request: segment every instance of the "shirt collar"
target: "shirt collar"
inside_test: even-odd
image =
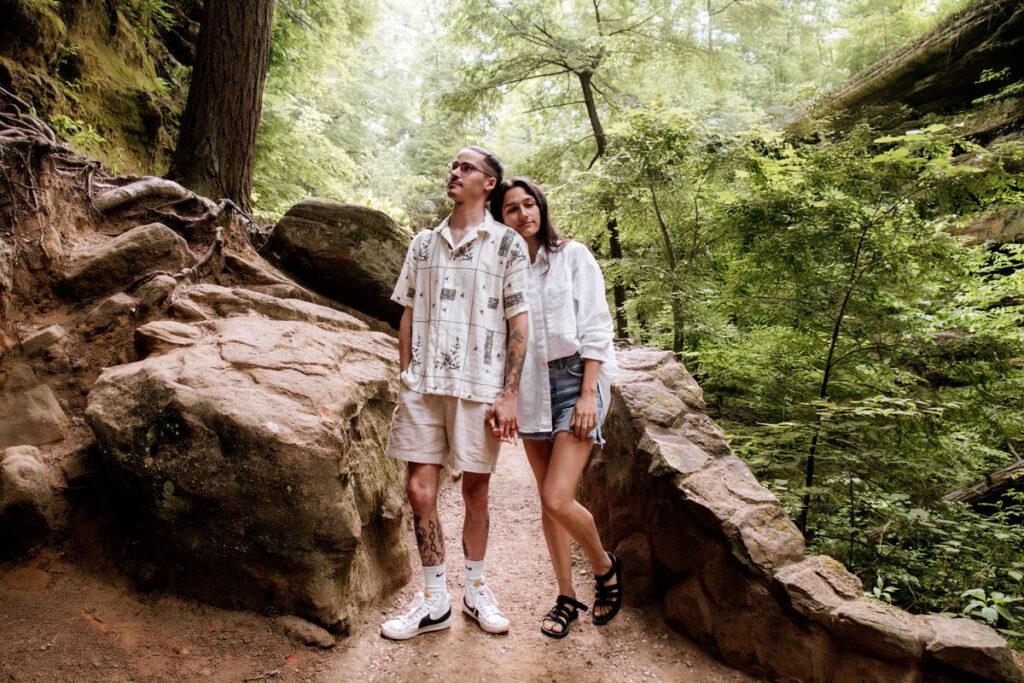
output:
[[[485,211],[484,220],[474,228],[470,228],[467,235],[475,230],[476,235],[485,234],[491,235],[497,228],[498,224],[493,218],[489,212]],[[454,249],[454,246],[450,231],[449,220],[450,217],[446,217],[435,229],[438,234],[445,239],[448,244]],[[471,235],[468,240],[460,243],[464,245],[476,237]]]

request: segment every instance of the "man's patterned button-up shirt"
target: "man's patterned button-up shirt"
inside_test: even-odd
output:
[[[496,221],[487,213],[484,222],[468,231],[459,245],[453,244],[447,218],[435,229],[417,233],[410,246],[391,299],[414,310],[411,337],[411,362],[401,378],[408,388],[421,393],[453,396],[479,402],[493,402],[503,388],[507,333],[506,320],[527,310],[526,294],[529,261],[526,244],[514,230]]]

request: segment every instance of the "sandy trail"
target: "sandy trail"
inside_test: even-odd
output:
[[[491,523],[485,577],[511,624],[509,635],[487,635],[470,619],[458,613],[451,629],[396,643],[378,636],[377,625],[387,616],[403,609],[412,594],[423,585],[417,561],[413,581],[380,611],[370,615],[358,626],[347,650],[340,652],[320,669],[324,680],[341,680],[348,676],[388,681],[415,680],[481,681],[486,680],[557,681],[748,681],[753,679],[722,664],[664,624],[658,612],[625,607],[611,624],[596,628],[587,613],[580,616],[565,639],[555,640],[540,634],[540,618],[554,605],[557,589],[541,530],[539,502],[534,479],[521,445],[515,448],[505,445],[490,490]],[[454,610],[460,609],[464,580],[461,546],[463,506],[458,485],[442,491],[440,506],[446,541],[449,588]],[[574,547],[574,574],[578,598],[591,604],[594,582],[588,561],[579,549]]]
[[[583,614],[565,640],[552,640],[539,633],[539,619],[553,604],[557,593],[541,531],[536,487],[522,448],[505,447],[491,487],[491,530],[486,577],[512,624],[509,635],[486,635],[473,621],[457,613],[451,629],[396,644],[379,636],[378,626],[385,616],[403,608],[422,581],[415,557],[414,580],[390,601],[353,622],[352,635],[330,650],[316,650],[290,643],[273,620],[255,614],[209,607],[162,591],[139,593],[105,561],[75,552],[73,562],[59,550],[48,549],[24,564],[0,568],[0,683],[12,681],[421,681],[708,681],[748,681],[753,679],[716,661],[690,641],[665,626],[657,610],[625,608],[611,624],[598,628]],[[448,550],[449,589],[456,609],[462,598],[463,570],[461,550],[462,501],[457,485],[442,492],[441,511]],[[586,602],[592,601],[593,581],[587,561],[575,551],[576,593]]]

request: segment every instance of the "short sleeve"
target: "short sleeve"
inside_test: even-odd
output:
[[[403,266],[395,287],[391,296],[391,300],[403,306],[413,307],[416,291],[416,279],[417,269],[415,256],[417,247],[417,239],[414,238],[407,252]]]
[[[528,284],[528,274],[529,260],[527,248],[523,239],[509,227],[507,235],[511,235],[512,241],[511,247],[505,260],[505,269],[503,281],[503,303],[505,319],[508,319],[527,311],[526,291]]]

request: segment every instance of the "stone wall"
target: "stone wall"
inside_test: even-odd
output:
[[[692,377],[670,352],[644,348],[622,348],[617,353],[620,374],[614,385],[610,412],[603,430],[608,444],[591,459],[582,482],[582,501],[594,514],[606,545],[623,557],[627,600],[635,604],[662,604],[667,621],[731,665],[768,678],[807,681],[907,681],[1024,680],[1007,642],[992,629],[971,620],[913,615],[865,596],[860,580],[832,557],[807,557],[803,537],[773,496],[730,450],[722,430],[704,412],[702,393]]]

